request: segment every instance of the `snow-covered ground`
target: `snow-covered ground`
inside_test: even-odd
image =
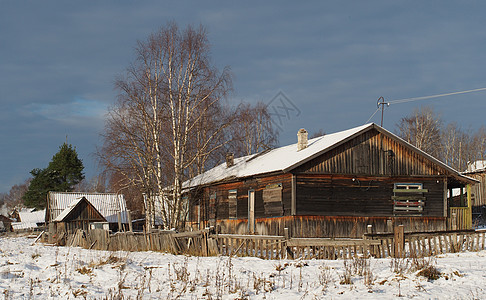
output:
[[[0,295],[7,299],[85,299],[264,299],[387,299],[400,297],[423,299],[486,299],[486,251],[456,254],[441,255],[431,259],[407,260],[390,259],[314,260],[297,261],[289,260],[263,260],[250,257],[240,258],[218,257],[197,257],[179,256],[153,252],[111,252],[49,246],[38,244],[32,245],[33,239],[22,237],[0,237]],[[419,275],[418,264],[435,267],[440,273],[438,279],[432,280]]]

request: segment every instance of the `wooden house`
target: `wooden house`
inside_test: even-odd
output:
[[[368,225],[372,225],[375,232],[386,232],[396,225],[404,225],[406,231],[436,231],[451,228],[450,209],[448,202],[448,189],[466,186],[476,181],[465,176],[424,152],[406,142],[394,134],[375,124],[366,125],[308,140],[306,130],[299,130],[298,143],[239,158],[228,157],[226,162],[185,182],[184,187],[188,194],[190,210],[187,225],[193,229],[216,225],[224,233],[246,233],[284,235],[284,228],[289,228],[291,236],[308,237],[361,237]]]
[[[77,229],[88,230],[91,224],[101,222],[108,222],[99,211],[88,201],[86,197],[81,197],[76,199],[57,216],[53,221],[57,233],[61,232],[74,233]],[[50,231],[53,232],[52,228]]]

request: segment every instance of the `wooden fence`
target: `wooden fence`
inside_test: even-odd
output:
[[[118,232],[110,235],[108,231],[100,229],[95,229],[89,231],[77,230],[75,234],[69,235],[65,244],[68,246],[77,246],[89,249],[116,251],[120,250],[127,251],[154,251],[167,252],[175,254],[188,254],[201,256],[214,255],[218,254],[214,240],[208,238],[208,231],[200,231],[177,233],[170,231],[159,231],[148,233]]]
[[[396,226],[395,233],[364,234],[366,239],[371,239],[380,241],[379,252],[375,254],[378,257],[385,257],[390,256],[394,257],[415,256],[427,256],[448,253],[452,253],[468,251],[478,251],[486,249],[486,231],[463,230],[463,231],[458,230],[435,232],[425,232],[403,233],[401,238],[397,233],[400,229]]]
[[[292,238],[288,236],[287,231],[285,236],[219,234],[212,234],[207,230],[179,233],[171,231],[163,231],[148,233],[141,233],[123,232],[112,234],[100,229],[88,231],[79,230],[74,234],[67,237],[66,246],[77,246],[89,249],[107,250],[114,251],[118,250],[131,251],[158,251],[176,254],[185,254],[201,256],[223,255],[230,256],[252,256],[267,259],[330,259],[349,258],[359,256],[366,257],[371,256],[379,258],[386,257],[426,256],[447,253],[484,250],[486,246],[486,232],[469,231],[455,231],[408,233],[403,232],[403,227],[397,226],[394,233],[366,233],[363,239],[329,238]]]

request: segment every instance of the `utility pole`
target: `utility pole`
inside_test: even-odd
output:
[[[383,97],[382,96],[378,99],[377,104],[377,106],[379,109],[381,104],[382,115],[381,113],[381,122],[380,126],[383,127],[384,111],[385,103],[387,107],[388,106],[391,104],[387,102],[386,103]],[[381,103],[380,101],[381,99]]]

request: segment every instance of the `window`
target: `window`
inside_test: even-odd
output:
[[[422,215],[425,204],[426,197],[423,195],[429,191],[423,188],[423,184],[419,183],[395,183],[393,191],[394,195],[392,198],[394,202],[394,208],[393,210],[395,215]]]
[[[282,183],[274,184],[267,185],[263,191],[263,199],[264,205],[265,215],[272,216],[283,216],[282,193]]]
[[[236,189],[234,190],[229,190],[228,197],[229,214],[229,218],[232,219],[236,219],[237,217],[237,191]]]

